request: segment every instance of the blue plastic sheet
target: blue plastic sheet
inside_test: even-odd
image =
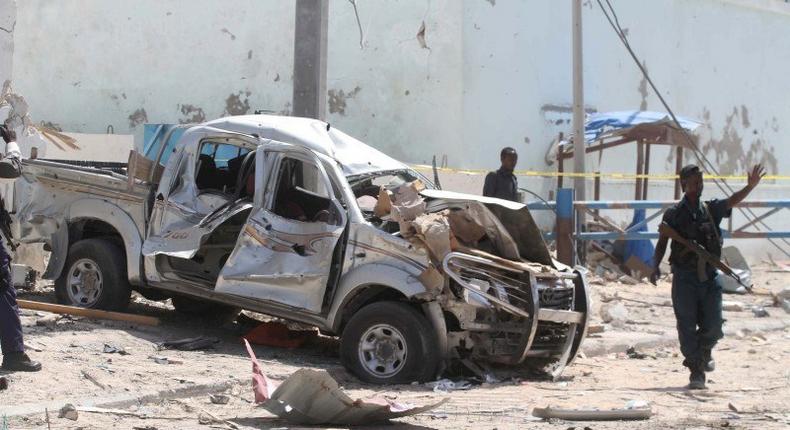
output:
[[[654,246],[650,240],[630,240],[626,242],[624,251],[623,262],[627,261],[631,256],[635,256],[640,260],[651,267],[653,267],[653,262]],[[631,223],[630,223],[629,228],[645,220],[646,216],[646,209],[636,209]],[[636,231],[647,231],[647,224],[640,226]]]
[[[585,127],[585,140],[589,143],[593,142],[606,131],[629,128],[639,124],[654,123],[664,121],[671,121],[669,114],[663,112],[647,111],[616,111],[592,114],[588,118]],[[692,131],[702,124],[699,122],[688,118],[678,117],[681,126],[687,130]]]

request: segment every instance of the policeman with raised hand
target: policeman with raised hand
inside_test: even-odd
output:
[[[23,336],[16,297],[16,292],[12,282],[11,265],[11,257],[6,247],[13,246],[12,238],[7,235],[10,230],[10,219],[2,197],[0,197],[0,223],[4,224],[2,231],[2,243],[0,243],[0,347],[3,357],[1,370],[6,371],[27,371],[32,372],[41,370],[41,364],[31,360],[24,351]],[[6,156],[0,160],[0,179],[13,179],[21,176],[21,153],[16,142],[16,133],[3,125],[0,125],[0,135],[6,143]]]
[[[684,357],[683,365],[690,369],[689,389],[704,389],[706,381],[705,372],[713,371],[715,367],[711,351],[722,335],[722,289],[715,281],[716,272],[714,267],[680,242],[672,240],[670,260],[672,271],[672,301],[676,319],[681,351]],[[756,165],[748,175],[747,185],[726,199],[701,200],[703,188],[703,175],[697,165],[686,165],[680,172],[680,180],[684,195],[680,201],[665,212],[662,223],[676,232],[681,237],[700,246],[714,256],[720,258],[723,242],[719,225],[723,218],[731,216],[732,208],[742,201],[759,183],[765,172],[761,165]],[[654,270],[650,280],[655,284],[660,276],[659,265],[664,256],[669,238],[662,229],[654,254]]]

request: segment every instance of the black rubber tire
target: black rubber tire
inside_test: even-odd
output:
[[[123,311],[129,306],[131,295],[131,287],[128,280],[125,251],[120,246],[113,242],[103,239],[85,239],[75,243],[70,247],[66,261],[60,276],[55,282],[55,289],[56,297],[59,303],[74,306],[114,311]],[[79,259],[91,259],[100,270],[103,282],[103,289],[97,301],[89,306],[71,301],[67,291],[66,280],[73,266]]]
[[[181,295],[171,297],[171,301],[176,311],[187,315],[196,316],[200,316],[210,318],[217,320],[224,320],[233,318],[240,312],[239,308]]]
[[[426,382],[434,379],[439,360],[438,345],[433,327],[424,315],[406,303],[390,301],[384,301],[367,305],[356,312],[351,318],[341,335],[340,350],[341,360],[346,368],[362,381],[374,384],[408,384],[414,382]],[[398,373],[389,377],[383,378],[368,372],[360,361],[358,350],[358,346],[362,336],[370,327],[377,324],[388,324],[399,330],[405,339],[407,347],[406,363]]]

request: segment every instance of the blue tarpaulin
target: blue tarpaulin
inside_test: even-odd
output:
[[[650,240],[628,240],[625,245],[623,258],[623,262],[627,261],[631,256],[635,256],[650,267],[653,267],[653,262],[654,246]],[[629,228],[645,220],[646,216],[646,209],[635,209],[633,218]],[[640,226],[636,231],[647,231],[647,224]]]
[[[664,121],[671,123],[671,118],[669,114],[663,112],[645,111],[617,111],[592,114],[587,119],[585,127],[585,140],[589,143],[593,142],[606,132],[612,130],[617,130],[632,127],[640,124],[657,123]],[[688,118],[678,117],[681,126],[687,130],[692,131],[702,124],[699,122]]]

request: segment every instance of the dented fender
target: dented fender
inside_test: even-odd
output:
[[[342,322],[342,315],[341,310],[346,308],[349,303],[361,292],[366,288],[372,286],[382,286],[398,291],[406,297],[411,299],[421,294],[430,293],[418,278],[420,272],[414,272],[391,265],[380,263],[371,263],[356,266],[347,271],[340,279],[332,305],[327,316],[327,326],[332,328],[337,333]]]
[[[105,200],[93,199],[80,199],[70,205],[68,212],[68,223],[89,219],[95,219],[106,223],[113,227],[122,237],[126,256],[127,270],[129,282],[134,285],[141,285],[141,258],[142,240],[139,229],[131,217],[120,207]]]

